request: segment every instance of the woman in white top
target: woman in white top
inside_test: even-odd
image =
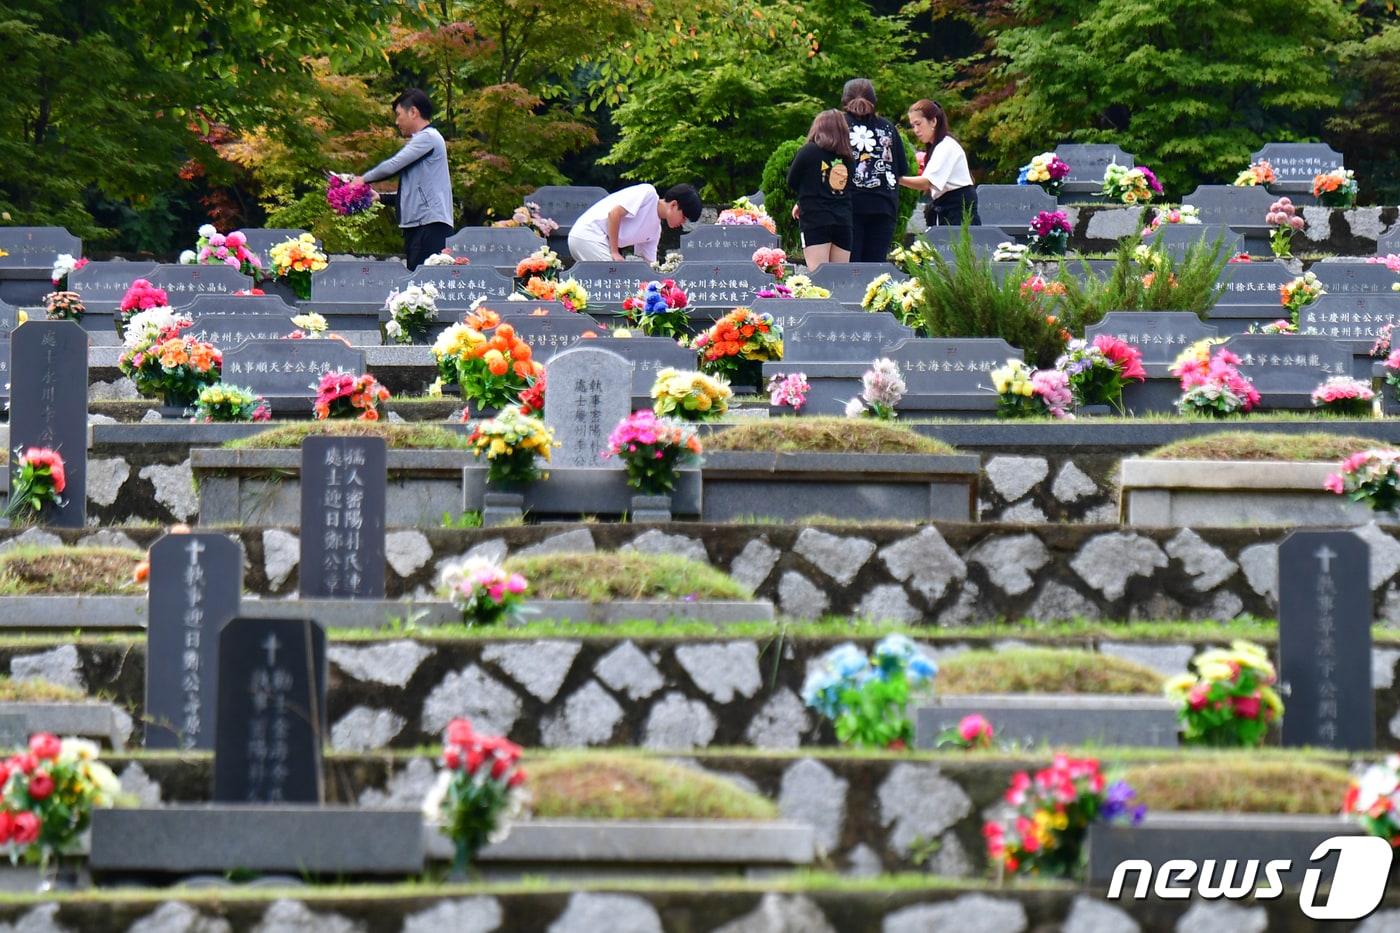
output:
[[[980,225],[977,209],[977,197],[964,150],[949,133],[947,116],[938,104],[925,99],[917,102],[911,107],[908,116],[914,135],[923,148],[919,154],[922,167],[921,175],[900,177],[901,186],[929,193],[931,201],[925,208],[925,217],[928,225],[960,225],[967,213],[973,225]]]

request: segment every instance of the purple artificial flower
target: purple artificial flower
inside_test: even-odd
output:
[[[1100,816],[1107,822],[1123,817],[1128,817],[1133,825],[1141,824],[1147,809],[1137,798],[1135,790],[1124,781],[1118,780],[1110,784],[1105,791],[1103,803],[1100,810]]]
[[[1155,194],[1159,194],[1163,193],[1163,188],[1154,173],[1147,166],[1137,166],[1137,169],[1142,172],[1149,187]]]

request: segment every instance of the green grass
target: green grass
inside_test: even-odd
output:
[[[734,783],[699,770],[666,761],[633,755],[594,754],[561,756],[527,761],[528,781],[534,816],[543,819],[679,819],[768,820],[777,818],[777,808],[770,800],[741,789]]]
[[[955,449],[940,441],[922,436],[903,426],[874,420],[836,417],[785,417],[762,419],[708,435],[704,442],[707,451],[811,452],[872,454],[877,453],[945,454],[957,453]]]
[[[81,691],[40,679],[15,680],[9,677],[0,676],[0,703],[21,702],[75,702],[90,699]]]
[[[935,683],[938,692],[948,694],[1005,693],[1091,694],[1161,694],[1163,678],[1160,674],[1142,665],[1123,659],[1093,652],[1036,648],[1015,648],[1002,651],[972,651],[942,661]]]
[[[1167,762],[1140,765],[1126,771],[1123,778],[1135,788],[1150,811],[1214,811],[1250,813],[1333,814],[1338,812],[1349,781],[1349,774],[1344,768],[1293,759],[1285,761]]]
[[[225,442],[223,446],[230,449],[297,449],[306,437],[324,435],[365,437],[383,437],[389,449],[464,449],[469,446],[465,435],[434,424],[397,424],[351,420],[331,420],[287,423],[257,434]]]
[[[61,594],[106,595],[132,595],[145,590],[133,581],[133,570],[145,556],[140,550],[102,547],[47,547],[21,546],[0,554],[0,595]]]
[[[1147,453],[1146,458],[1164,460],[1300,461],[1339,461],[1354,452],[1377,446],[1376,439],[1358,436],[1325,433],[1285,434],[1278,433],[1221,431],[1168,444]]]
[[[593,603],[617,600],[657,599],[712,599],[747,600],[752,598],[752,592],[724,573],[710,566],[676,555],[619,551],[591,553],[556,553],[507,559],[506,570],[523,574],[529,582],[528,598],[584,600]]]

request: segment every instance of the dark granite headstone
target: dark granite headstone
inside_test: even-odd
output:
[[[588,334],[598,337],[607,335],[607,330],[589,315],[580,313],[562,312],[541,316],[534,316],[527,314],[501,314],[502,322],[513,325],[518,336],[528,344],[539,359],[544,359],[573,345]]]
[[[543,217],[554,221],[562,228],[569,228],[590,207],[607,196],[609,192],[601,187],[591,186],[542,186],[523,198],[522,203],[537,205],[539,214]]]
[[[88,310],[115,310],[135,279],[143,278],[149,279],[157,267],[156,263],[113,261],[93,261],[69,274],[68,281],[69,290],[78,293]]]
[[[1086,328],[1085,336],[1088,341],[1101,334],[1110,334],[1135,346],[1142,352],[1142,361],[1150,376],[1165,376],[1169,367],[1186,347],[1204,338],[1217,336],[1218,328],[1202,323],[1197,314],[1181,311],[1116,311],[1108,314],[1098,323]]]
[[[69,254],[75,257],[81,257],[82,241],[62,227],[0,226],[0,250],[7,254],[0,257],[0,268],[51,268],[55,259],[61,254]]]
[[[822,362],[854,362],[867,363],[879,356],[883,349],[915,336],[913,329],[900,324],[892,314],[860,311],[844,311],[836,313],[813,313],[805,316],[793,327],[785,331],[783,363]]]
[[[1375,749],[1375,716],[1371,677],[1371,620],[1370,549],[1366,542],[1349,531],[1294,531],[1280,544],[1278,558],[1280,683],[1286,687],[1282,735],[1283,745],[1368,750]]]
[[[672,276],[663,275],[655,272],[644,262],[636,261],[613,262],[583,261],[574,264],[568,271],[568,277],[579,283],[589,293],[590,307],[595,309],[605,307],[618,309],[626,298],[636,294],[644,282],[659,281]]]
[[[1224,257],[1233,256],[1245,250],[1244,239],[1241,234],[1222,224],[1201,223],[1197,224],[1170,224],[1160,227],[1156,234],[1144,241],[1150,244],[1161,243],[1165,252],[1179,262],[1191,246],[1199,242],[1210,248],[1217,239],[1223,241]]]
[[[786,350],[786,339],[791,339],[787,331],[807,315],[815,313],[842,313],[851,310],[834,298],[822,299],[774,299],[765,298],[753,300],[748,307],[757,313],[766,313],[772,315],[774,322],[784,329]]]
[[[321,748],[325,733],[326,654],[324,630],[316,622],[302,619],[236,618],[226,624],[219,637],[218,698],[214,766],[213,802],[254,803],[323,803]]]
[[[1351,375],[1351,353],[1347,346],[1329,337],[1302,335],[1241,334],[1231,337],[1225,345],[1241,359],[1240,370],[1251,379],[1262,396],[1262,405],[1275,408],[1276,396],[1294,396],[1298,407],[1311,407],[1308,397],[1315,388],[1331,376]]]
[[[694,262],[685,259],[669,277],[650,273],[643,281],[672,278],[687,295],[690,307],[718,307],[729,308],[748,305],[754,298],[755,292],[772,284],[773,278],[759,269],[750,261]]]
[[[1216,306],[1260,306],[1277,308],[1283,314],[1280,302],[1280,288],[1297,277],[1277,259],[1268,261],[1226,264],[1220,278],[1220,293]]]
[[[1054,211],[1058,209],[1058,200],[1036,184],[1026,185],[985,184],[977,186],[978,213],[982,224],[1016,234],[1025,233],[1032,219],[1041,211]]]
[[[148,602],[145,713],[146,717],[145,746],[151,748],[213,749],[214,745],[220,632],[227,622],[238,615],[243,581],[243,555],[241,546],[226,534],[166,534],[152,545]]]
[[[1392,285],[1400,281],[1400,275],[1390,271],[1383,263],[1315,263],[1310,270],[1315,274],[1327,293],[1335,295],[1344,294],[1393,294]]]
[[[383,599],[385,592],[385,537],[387,481],[387,448],[383,437],[311,436],[303,440],[300,477],[301,515],[300,596],[305,599],[332,598]]]
[[[600,345],[583,345],[568,349],[549,358],[545,363],[549,389],[546,396],[545,419],[559,445],[552,462],[557,467],[605,468],[623,468],[620,459],[602,457],[610,432],[631,412],[632,366],[630,361]]]
[[[1314,177],[1343,167],[1343,156],[1324,143],[1305,143],[1275,142],[1267,144],[1252,155],[1251,162],[1267,160],[1274,169],[1278,182],[1271,186],[1283,191],[1292,188],[1311,190]]]
[[[1066,193],[1075,192],[1093,192],[1101,189],[1104,172],[1109,164],[1114,163],[1131,168],[1136,165],[1135,157],[1113,144],[1084,144],[1062,143],[1053,151],[1069,166],[1070,171],[1065,180],[1063,189]]]
[[[596,346],[617,354],[630,362],[632,366],[632,399],[648,398],[648,407],[650,392],[658,371],[667,368],[682,370],[693,370],[696,365],[696,353],[679,345],[674,339],[664,337],[634,336],[629,338],[611,338],[600,341]]]
[[[271,272],[271,263],[268,253],[271,248],[290,239],[295,239],[308,232],[298,228],[242,228],[240,232],[246,237],[247,248],[259,257],[265,270]],[[318,239],[317,246],[322,246]]]
[[[1090,695],[984,695],[943,695],[931,703],[920,703],[915,712],[915,749],[937,748],[939,738],[946,730],[955,729],[964,716],[979,714],[987,717],[1000,741],[1014,742],[1019,749],[1056,748],[1089,744],[1102,746],[1177,747],[1179,728],[1175,707],[1164,698]]]
[[[287,321],[287,331],[294,329],[290,323],[290,318],[301,313],[300,309],[287,304],[279,295],[239,296],[227,293],[219,294],[206,293],[195,296],[182,310],[184,314],[196,319],[205,315],[278,315]]]
[[[968,226],[969,237],[974,254],[990,259],[1001,243],[1014,241],[1015,237],[998,226]],[[962,235],[962,227],[944,225],[927,228],[920,236],[924,239],[950,263],[954,257],[954,246]],[[1027,217],[1022,227],[1028,227],[1031,217]]]
[[[1268,228],[1265,218],[1271,204],[1277,201],[1280,196],[1271,193],[1262,186],[1199,185],[1194,191],[1183,197],[1182,203],[1196,208],[1202,224],[1222,224],[1241,231],[1247,228]]]
[[[883,274],[889,274],[892,280],[903,281],[909,277],[891,263],[827,263],[818,268],[811,276],[813,284],[826,288],[831,292],[831,299],[846,305],[860,304],[871,281]]]
[[[388,295],[405,284],[409,274],[403,263],[396,260],[342,260],[329,262],[324,270],[312,274],[312,293],[315,303],[348,304],[361,304],[374,307],[382,306]]]
[[[249,340],[224,352],[222,373],[224,382],[249,388],[267,401],[273,413],[310,411],[320,378],[327,372],[342,371],[357,375],[365,373],[365,354],[336,340],[322,339]]]
[[[779,244],[777,235],[758,225],[710,225],[696,225],[690,232],[680,236],[680,251],[685,262],[751,261],[753,253],[760,248],[776,248]]]
[[[18,320],[18,312],[16,308],[0,301],[0,402],[7,401],[11,395],[11,374],[10,370],[11,354],[11,337]]]
[[[63,458],[66,483],[62,507],[47,506],[40,518],[41,524],[79,528],[85,526],[87,441],[88,365],[88,334],[72,321],[30,321],[19,327],[12,334],[10,449],[37,447],[53,448]],[[17,461],[12,456],[10,465],[12,489]]]
[[[297,329],[291,324],[289,316],[277,314],[214,314],[195,317],[188,333],[199,339],[212,343],[221,350],[232,348],[246,340],[270,340],[284,338]]]
[[[440,292],[436,302],[439,307],[445,306],[464,307],[481,298],[505,300],[515,291],[513,278],[502,275],[487,263],[449,266],[420,266],[398,287],[402,288],[412,285],[432,285]]]
[[[876,355],[894,360],[900,367],[909,395],[987,395],[991,390],[990,372],[1004,365],[1009,358],[1023,359],[1023,352],[999,338],[936,339],[928,338],[909,338],[881,351]]]
[[[1380,236],[1377,241],[1376,255],[1383,256],[1400,253],[1400,224],[1397,224]]]
[[[472,266],[513,266],[548,243],[530,228],[464,227],[448,238],[446,244],[455,257],[469,257]]]
[[[1325,294],[1299,311],[1299,332],[1306,334],[1318,334],[1341,339],[1359,339],[1373,341],[1387,325],[1400,324],[1400,294],[1387,292],[1372,294]]]
[[[198,294],[213,293],[223,293],[228,294],[253,287],[252,279],[244,275],[237,269],[224,265],[172,264],[160,264],[146,277],[154,286],[165,289],[172,307],[181,308],[187,306]]]

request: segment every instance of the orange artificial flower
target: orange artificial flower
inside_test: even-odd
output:
[[[500,322],[500,316],[494,311],[486,307],[482,307],[466,316],[463,321],[467,327],[483,332],[497,326]]]

